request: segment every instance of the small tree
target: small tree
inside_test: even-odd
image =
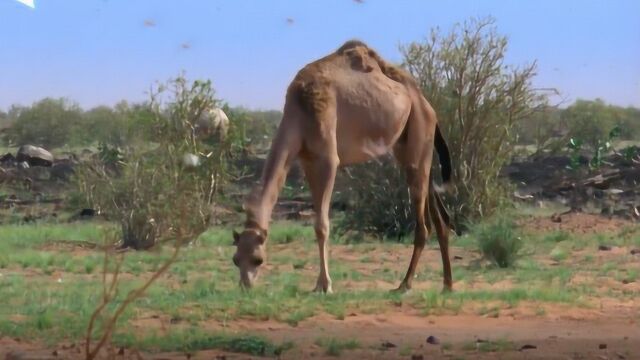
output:
[[[219,141],[199,139],[195,131],[195,124],[200,115],[215,105],[214,92],[210,81],[195,81],[191,83],[181,76],[151,90],[150,106],[154,115],[152,126],[156,143],[120,148],[107,144],[101,146],[101,156],[79,172],[80,188],[90,204],[121,225],[122,247],[145,249],[152,247],[159,241],[172,238],[176,219],[183,219],[180,215],[186,211],[190,216],[191,226],[200,228],[209,221],[210,208],[225,169],[224,165],[225,143]],[[180,209],[175,204],[184,204]]]
[[[82,115],[82,110],[76,105],[64,99],[56,99],[46,98],[35,103],[30,107],[21,108],[16,114],[16,118],[15,122],[8,132],[6,137],[9,143],[16,145],[31,144],[52,148],[63,146],[73,140],[73,135],[81,125]]]
[[[503,188],[499,183],[499,172],[512,155],[516,140],[513,126],[546,104],[546,95],[534,89],[531,82],[536,73],[536,62],[520,67],[507,66],[504,62],[508,42],[506,37],[498,34],[492,18],[473,19],[457,25],[448,34],[442,35],[438,29],[433,30],[428,38],[420,42],[413,42],[401,47],[406,68],[417,80],[426,98],[435,108],[452,153],[455,194],[450,202],[454,207],[454,213],[458,221],[468,220],[492,213],[502,201]]]

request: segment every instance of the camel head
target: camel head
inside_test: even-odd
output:
[[[236,252],[233,257],[234,264],[239,268],[240,274],[240,285],[245,288],[251,288],[258,275],[259,268],[266,259],[266,248],[265,244],[267,237],[266,230],[247,228],[241,234],[233,230],[234,244],[236,247]]]

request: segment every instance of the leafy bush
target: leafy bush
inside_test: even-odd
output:
[[[93,207],[106,214],[108,218],[120,223],[122,232],[122,246],[137,249],[145,249],[153,246],[159,241],[172,238],[176,219],[181,219],[183,212],[189,214],[188,224],[181,223],[181,228],[204,230],[209,221],[211,204],[224,172],[224,162],[225,144],[221,142],[204,142],[197,138],[193,130],[195,123],[203,111],[215,105],[214,91],[209,81],[195,81],[191,83],[180,77],[156,88],[151,95],[151,107],[154,113],[153,126],[155,138],[158,143],[154,148],[150,145],[122,148],[113,145],[103,144],[98,158],[92,163],[79,170],[79,183],[82,192]]]
[[[496,265],[502,268],[512,267],[519,256],[523,243],[517,230],[517,226],[511,218],[504,216],[498,216],[485,223],[478,224],[474,227],[472,235],[477,239],[478,245],[484,257]]]
[[[535,64],[514,68],[504,64],[507,42],[506,37],[498,35],[491,19],[470,21],[456,26],[450,33],[443,35],[437,30],[433,30],[430,37],[422,42],[416,42],[400,47],[404,57],[403,65],[418,82],[427,100],[433,105],[452,153],[455,194],[447,203],[453,206],[453,220],[459,228],[482,216],[490,215],[508,201],[504,185],[499,180],[499,172],[514,154],[516,141],[514,134],[516,123],[545,108],[546,96],[535,91],[531,84],[536,68]],[[338,200],[351,206],[337,226],[338,233],[351,230],[383,237],[401,237],[413,231],[413,221],[407,188],[401,173],[389,159],[351,167],[350,176],[336,185]],[[434,175],[440,174],[435,164]]]
[[[343,235],[349,231],[355,231],[357,235],[369,234],[382,238],[395,238],[399,239],[411,233],[415,225],[415,220],[411,209],[408,188],[402,173],[390,156],[362,164],[351,166],[338,176],[336,198],[338,202],[346,203],[348,210],[336,223],[336,231],[337,235]]]
[[[21,108],[14,112],[15,121],[5,136],[8,143],[15,145],[33,144],[47,148],[60,147],[73,141],[73,134],[80,132],[77,130],[81,127],[82,117],[82,112],[78,105],[71,103],[64,99],[58,99],[46,98],[35,103],[30,107]]]
[[[546,108],[546,95],[534,89],[532,81],[536,73],[536,62],[520,67],[509,66],[504,63],[508,41],[506,37],[498,34],[492,18],[473,20],[457,25],[447,34],[441,34],[436,28],[425,41],[411,43],[401,47],[406,68],[417,80],[425,96],[437,112],[440,124],[452,154],[455,194],[450,202],[453,206],[454,218],[459,224],[491,214],[502,205],[506,192],[499,180],[499,172],[514,153],[516,124],[539,110]]]

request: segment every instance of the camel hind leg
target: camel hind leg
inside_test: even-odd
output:
[[[406,275],[399,286],[395,291],[404,292],[412,288],[412,282],[418,263],[426,242],[429,232],[428,224],[425,217],[429,205],[427,201],[428,182],[423,180],[424,176],[424,171],[417,171],[409,169],[407,173],[412,204],[415,214],[416,223],[414,233],[414,246],[412,255]]]
[[[428,209],[431,220],[435,228],[439,244],[442,259],[443,269],[443,292],[452,291],[452,277],[449,250],[449,227],[448,220],[445,220],[446,210],[441,200],[432,185],[429,192],[429,201],[430,205]]]
[[[426,216],[431,212],[429,203],[431,162],[432,164],[434,134],[437,121],[434,110],[418,95],[414,99],[412,108],[403,135],[394,148],[395,157],[405,170],[416,222],[414,233],[414,248],[407,272],[404,278],[396,291],[403,292],[411,289],[413,280],[419,260],[424,248],[430,229]]]
[[[410,151],[410,146],[404,149],[400,147],[396,150],[396,156],[405,169],[413,209],[416,222],[414,233],[414,246],[412,255],[406,275],[399,286],[395,291],[404,292],[412,288],[412,281],[421,255],[430,231],[430,227],[426,217],[429,213],[429,205],[428,201],[430,169],[431,162],[423,159],[419,161],[417,166],[414,162],[410,160],[414,153]],[[423,158],[431,158],[432,150],[428,148],[418,154],[422,153]]]

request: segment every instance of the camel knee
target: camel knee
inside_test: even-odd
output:
[[[317,239],[323,241],[327,239],[329,234],[329,224],[327,223],[317,223],[314,228]]]
[[[429,237],[429,231],[425,225],[423,224],[416,224],[416,227],[414,235],[414,246],[422,248],[425,246],[427,238]]]

